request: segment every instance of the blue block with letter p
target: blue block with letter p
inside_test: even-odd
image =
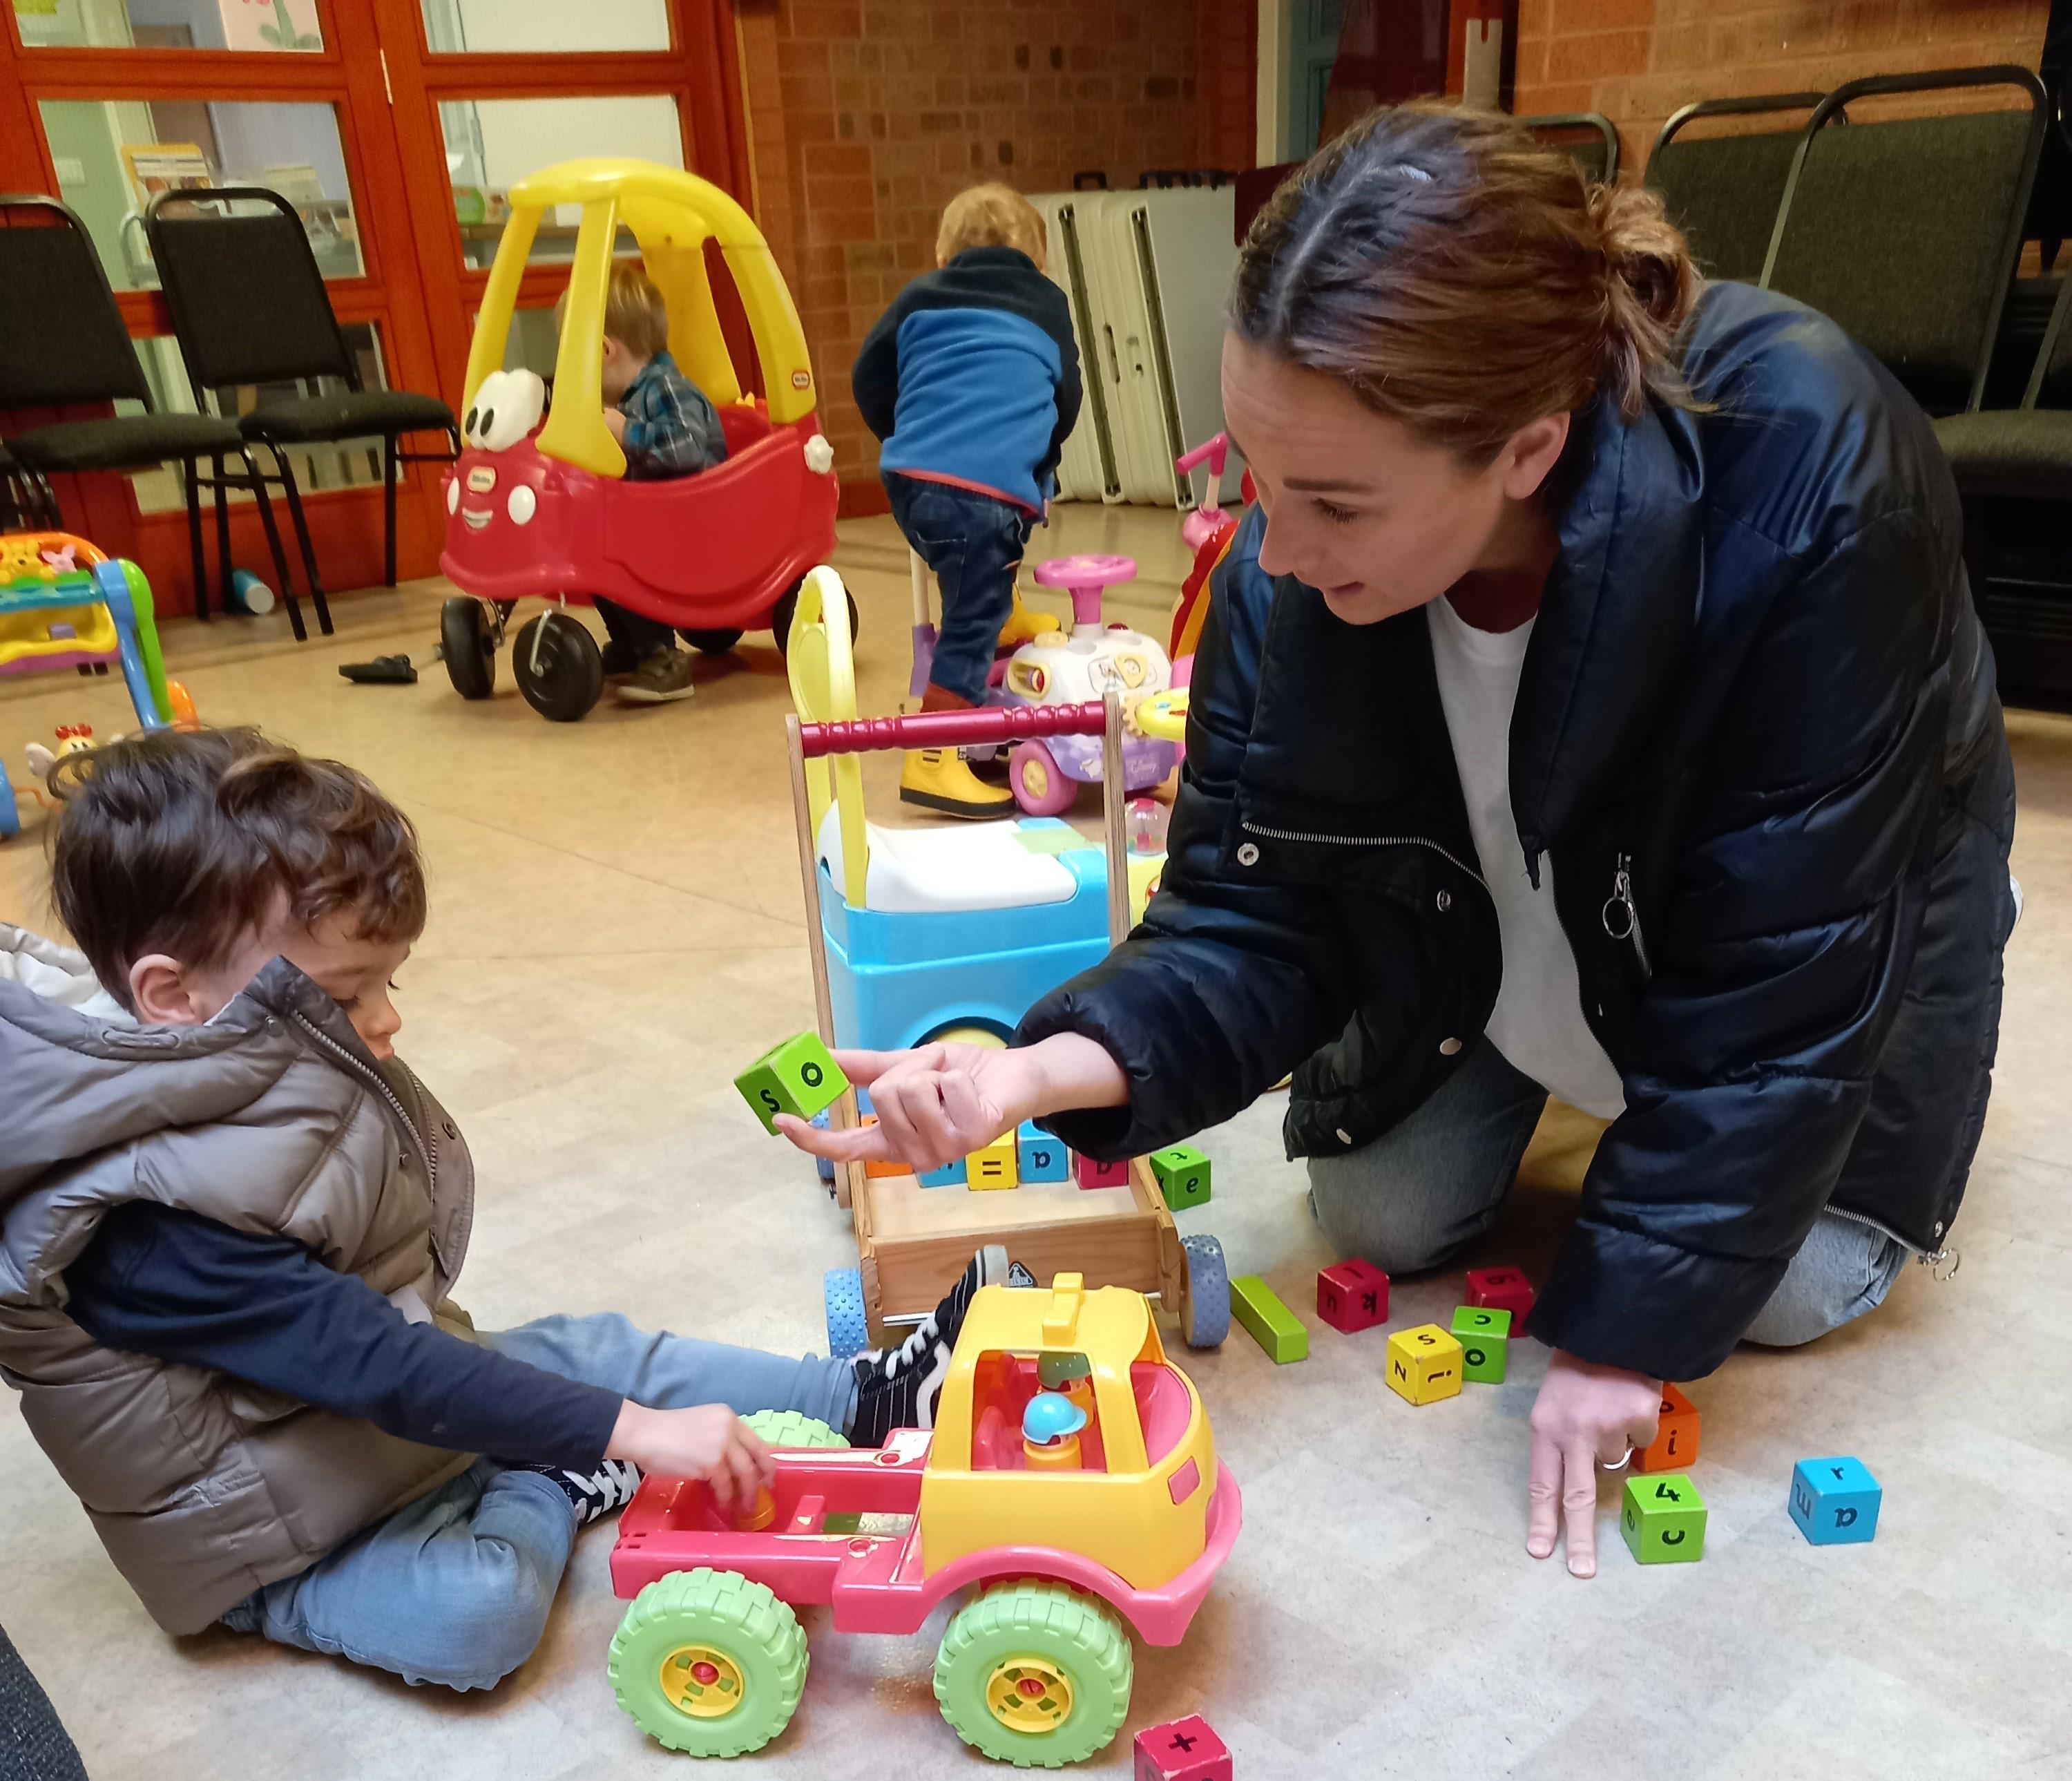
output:
[[[1063,1141],[1038,1129],[1033,1121],[1024,1121],[1018,1129],[1017,1137],[1018,1175],[1021,1183],[1064,1183],[1070,1178],[1069,1154]]]

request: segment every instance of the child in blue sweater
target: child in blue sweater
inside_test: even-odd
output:
[[[879,467],[897,524],[939,579],[943,615],[923,710],[965,709],[982,701],[996,651],[1015,611],[1015,578],[1033,523],[1043,514],[1063,447],[1078,417],[1082,384],[1066,295],[1045,274],[1045,224],[1028,200],[1002,184],[985,184],[962,192],[945,209],[937,241],[937,269],[911,282],[867,335],[852,372],[853,397],[865,422],[883,442]],[[956,750],[910,751],[902,779],[902,800],[961,817],[1005,815],[1013,804],[1007,789],[980,781]]]

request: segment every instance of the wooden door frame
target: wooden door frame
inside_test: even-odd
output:
[[[669,0],[672,40],[670,50],[586,55],[431,55],[416,0],[315,0],[324,49],[291,53],[176,49],[25,47],[12,6],[0,6],[0,189],[59,191],[56,172],[38,109],[43,100],[143,101],[168,97],[331,105],[336,119],[363,265],[361,276],[326,284],[341,323],[375,322],[390,386],[436,393],[458,406],[472,322],[487,274],[464,268],[436,107],[448,100],[667,93],[676,102],[685,165],[750,204],[749,138],[730,0]],[[69,519],[86,534],[139,560],[158,590],[161,610],[175,615],[190,607],[184,512],[142,512],[126,477],[60,478],[60,494]],[[308,519],[327,586],[344,588],[380,582],[381,491],[377,483],[309,493]],[[433,571],[445,529],[437,466],[406,466],[397,509],[400,568],[405,577]],[[171,335],[170,310],[158,291],[117,292],[117,302],[133,338]],[[243,564],[267,561],[255,514],[241,503],[232,507],[232,557]],[[544,270],[528,293],[539,297],[558,287],[557,274]]]

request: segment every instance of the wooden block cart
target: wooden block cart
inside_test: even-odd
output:
[[[1230,1324],[1228,1280],[1220,1245],[1212,1236],[1181,1236],[1146,1158],[1137,1158],[1122,1187],[1083,1189],[1077,1181],[1024,1183],[1007,1192],[923,1187],[912,1174],[869,1174],[860,1164],[837,1166],[835,1198],[852,1213],[860,1264],[845,1286],[853,1302],[837,1314],[835,1275],[830,1274],[829,1341],[837,1347],[884,1344],[890,1332],[930,1313],[981,1244],[999,1241],[1042,1283],[1063,1270],[1082,1273],[1087,1287],[1119,1285],[1150,1295],[1178,1318],[1183,1339],[1196,1347],[1220,1344]],[[1100,736],[1104,742],[1108,943],[1119,943],[1127,929],[1129,903],[1119,762],[1124,727],[1120,697],[1111,690],[1104,704],[1003,707],[864,720],[786,722],[820,1034],[832,1047],[836,1042],[816,809],[825,814],[834,771],[856,771],[846,758],[880,750],[1012,743],[1050,735]],[[789,654],[795,696],[802,712],[854,712],[844,600],[832,571],[820,570],[803,588]],[[852,1089],[829,1115],[838,1129],[858,1123],[857,1102]],[[862,874],[852,871],[832,891],[861,901]],[[864,841],[860,816],[852,820],[844,845],[859,848]],[[816,800],[808,775],[820,774]]]

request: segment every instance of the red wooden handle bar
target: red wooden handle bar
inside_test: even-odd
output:
[[[801,725],[801,751],[806,759],[902,748],[1003,744],[1030,738],[1062,735],[1101,735],[1106,728],[1104,706],[1098,701],[1067,705],[993,706],[824,724]]]

